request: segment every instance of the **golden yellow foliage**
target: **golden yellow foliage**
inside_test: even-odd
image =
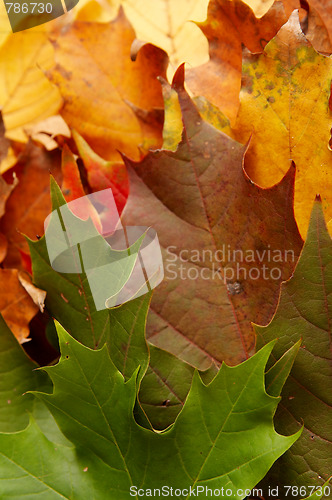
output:
[[[312,205],[317,192],[321,195],[328,221],[332,215],[332,205],[330,199],[332,188],[331,170],[332,164],[332,153],[329,145],[332,123],[332,115],[329,104],[332,74],[332,59],[317,53],[303,35],[299,23],[298,16],[295,12],[278,34],[266,47],[263,55],[249,59],[244,65],[244,82],[240,97],[241,103],[235,134],[238,141],[246,142],[253,133],[251,144],[246,157],[246,168],[252,179],[260,185],[267,187],[279,182],[288,170],[291,158],[296,164],[295,198],[294,205],[296,218],[302,237],[305,238]]]

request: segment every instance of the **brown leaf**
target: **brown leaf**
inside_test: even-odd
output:
[[[243,158],[246,148],[204,122],[183,87],[183,68],[179,68],[172,87],[178,92],[184,126],[183,137],[176,152],[166,151],[151,152],[143,161],[135,163],[125,159],[130,172],[130,195],[124,211],[123,222],[128,225],[152,226],[156,229],[163,252],[166,278],[154,293],[147,329],[150,342],[203,369],[208,367],[211,362],[219,363],[223,360],[233,365],[248,357],[254,346],[254,336],[250,321],[266,323],[273,314],[277,302],[280,280],[289,277],[302,243],[295,223],[292,204],[293,196],[294,166],[279,184],[269,189],[263,189],[253,183],[243,170]],[[282,262],[274,262],[268,251],[282,254]],[[274,272],[274,279],[263,277],[263,266]],[[249,276],[251,269],[257,267],[259,276]],[[285,258],[285,251],[292,253],[294,260]],[[252,260],[246,258],[250,255],[254,256]]]
[[[332,29],[328,30],[329,16],[324,15],[323,18],[319,11],[309,5],[308,20],[308,28],[306,34],[307,39],[308,39],[316,50],[325,54],[331,54],[332,50]],[[330,2],[330,10],[332,15],[332,2]]]
[[[6,237],[1,233],[0,234],[0,263],[3,261],[6,256],[7,252],[8,244]]]
[[[16,175],[14,175],[14,179],[12,184],[7,184],[5,180],[4,180],[2,176],[0,176],[0,218],[4,215],[5,211],[5,207],[7,200],[10,195],[12,191],[16,186],[18,182]]]
[[[331,52],[332,34],[332,0],[309,0],[309,6],[311,7],[309,17],[309,38],[316,50],[324,52]],[[311,21],[312,25],[310,29],[310,15],[312,16]],[[326,38],[326,34],[325,27],[328,34],[328,39]]]
[[[29,323],[38,311],[38,307],[33,302],[30,296],[19,282],[18,275],[18,270],[14,269],[0,269],[0,312],[4,318],[8,326],[20,343],[26,342],[29,334]]]

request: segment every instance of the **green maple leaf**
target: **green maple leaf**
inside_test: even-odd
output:
[[[158,488],[168,484],[174,488],[187,488],[191,486],[206,486],[210,488],[226,488],[232,490],[233,498],[241,499],[246,496],[235,492],[239,489],[253,488],[275,461],[295,442],[300,433],[285,437],[276,433],[273,426],[273,417],[279,398],[269,396],[265,390],[265,367],[274,343],[269,344],[247,361],[235,367],[223,366],[207,387],[196,371],[187,399],[173,426],[161,433],[142,428],[134,420],[133,409],[137,395],[137,371],[127,382],[114,365],[105,346],[99,350],[91,350],[73,339],[62,327],[58,325],[61,359],[56,366],[44,368],[54,383],[53,394],[35,393],[49,408],[63,433],[76,448],[55,445],[48,440],[33,421],[26,430],[13,434],[0,434],[0,488],[4,498],[38,498],[50,500],[58,498],[85,499],[115,498],[119,500],[131,498],[129,487]]]
[[[296,342],[302,338],[302,346],[296,359],[290,376],[285,385],[276,417],[276,426],[281,433],[291,433],[298,426],[304,425],[304,431],[296,445],[281,458],[269,473],[264,483],[271,485],[319,486],[331,475],[332,469],[332,362],[331,339],[332,304],[332,242],[326,227],[320,200],[316,200],[312,213],[306,241],[293,276],[290,280],[282,285],[278,308],[272,321],[265,327],[256,327],[258,349],[273,339],[279,338],[272,356],[277,359]]]
[[[149,354],[145,339],[145,329],[146,317],[151,297],[151,292],[114,309],[108,309],[96,310],[94,301],[86,273],[82,272],[64,274],[55,271],[51,265],[44,235],[39,241],[28,240],[32,260],[33,278],[35,285],[47,291],[46,306],[51,316],[58,320],[69,333],[85,345],[91,348],[97,348],[102,346],[106,343],[110,350],[113,361],[121,372],[129,378],[140,365],[140,379],[144,374],[148,364]],[[91,220],[83,221],[68,213],[74,222],[80,224],[82,236],[86,230],[95,235],[92,251],[93,258],[98,262],[98,253],[95,248],[100,248],[102,257],[105,240],[92,225]],[[56,210],[67,204],[56,181],[51,177],[51,188],[52,210]]]
[[[46,307],[51,315],[75,338],[88,347],[95,348],[101,347],[104,343],[108,346],[112,360],[127,380],[140,365],[140,379],[147,372],[142,384],[139,398],[144,412],[137,406],[136,410],[138,419],[141,424],[150,427],[147,417],[155,429],[162,429],[172,424],[183,405],[191,384],[194,368],[167,352],[150,345],[150,358],[145,337],[145,324],[151,297],[149,293],[114,309],[96,311],[90,287],[86,275],[82,273],[61,274],[53,269],[50,263],[45,238],[43,237],[37,241],[28,240],[32,258],[33,278],[35,285],[47,292]],[[66,203],[59,187],[51,176],[51,188],[52,207],[55,211]],[[214,365],[206,374],[202,373],[204,379],[217,372]],[[86,221],[82,224],[90,224]]]

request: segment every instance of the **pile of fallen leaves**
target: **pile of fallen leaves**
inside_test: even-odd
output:
[[[179,489],[199,486],[230,489],[232,498],[243,499],[253,487],[262,489],[264,499],[305,498],[318,491],[312,498],[331,498],[332,487],[326,483],[332,473],[332,111],[332,3],[328,0],[297,1],[185,0],[81,0],[78,6],[64,16],[42,26],[11,34],[4,6],[0,14],[0,218],[0,498],[126,499],[140,496],[131,488],[160,488],[167,484]],[[83,195],[110,187],[125,226],[151,226],[157,231],[165,265],[165,280],[151,293],[115,308],[96,311],[85,274],[62,275],[51,268],[44,236],[44,219],[54,209]],[[231,251],[241,256],[236,262]]]

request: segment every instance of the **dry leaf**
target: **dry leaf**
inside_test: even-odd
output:
[[[149,44],[143,46],[137,56],[135,63],[130,58],[132,44],[135,38],[135,33],[121,10],[116,20],[108,24],[76,22],[66,28],[54,41],[56,65],[49,77],[58,85],[64,100],[64,104],[61,114],[70,127],[78,131],[97,153],[108,160],[121,161],[118,150],[136,159],[140,157],[139,147],[157,146],[161,144],[162,119],[158,126],[144,122],[144,113],[140,116],[132,107],[139,108],[148,114],[154,109],[163,107],[161,87],[156,77],[165,75],[168,59],[163,51]],[[146,128],[150,129],[148,134]]]
[[[51,211],[51,206],[49,190],[50,171],[60,183],[61,179],[61,160],[59,151],[48,152],[37,146],[32,143],[28,143],[17,164],[14,168],[6,173],[8,176],[15,172],[18,178],[19,182],[17,186],[13,191],[6,205],[6,211],[0,223],[0,229],[6,235],[9,244],[8,253],[4,263],[7,268],[21,268],[21,256],[20,251],[29,252],[27,243],[22,233],[33,239],[38,235],[42,235],[44,231],[44,220]]]
[[[323,206],[329,220],[332,214],[331,194],[332,190],[331,168],[332,164],[332,154],[329,142],[331,138],[332,114],[329,104],[332,74],[332,59],[319,54],[314,50],[301,31],[297,14],[295,12],[275,37],[266,47],[263,55],[250,57],[245,61],[243,69],[243,85],[241,93],[241,105],[235,132],[236,139],[244,142],[253,134],[251,144],[245,160],[246,169],[253,180],[263,186],[271,186],[283,177],[289,166],[289,159],[294,160],[297,168],[295,187],[295,215],[302,237],[306,235],[313,196],[318,193],[322,196]]]
[[[12,331],[20,343],[26,342],[29,334],[29,323],[38,311],[38,307],[33,302],[30,296],[19,282],[18,275],[18,270],[14,269],[0,269],[0,311],[8,326]]]
[[[38,288],[32,284],[32,280],[28,273],[23,271],[19,271],[18,275],[18,279],[21,284],[30,296],[35,304],[36,304],[42,313],[44,310],[45,304],[46,292]]]
[[[191,91],[196,95],[203,95],[222,110],[232,122],[236,117],[239,106],[239,95],[241,84],[242,43],[252,52],[261,52],[266,44],[277,32],[280,27],[286,22],[286,18],[282,2],[276,2],[265,16],[260,19],[256,18],[252,10],[242,0],[212,0],[209,5],[207,20],[199,25],[209,42],[210,61],[202,66],[188,70],[187,83]]]
[[[0,235],[0,263],[2,263],[2,262],[6,256],[7,252],[8,245],[7,238],[1,232]]]
[[[9,35],[0,49],[0,104],[6,129],[6,137],[17,141],[26,142],[27,138],[24,130],[28,125],[42,120],[58,112],[61,104],[61,99],[58,89],[50,83],[43,71],[48,70],[53,64],[53,49],[47,38],[46,32],[40,28],[32,29]]]
[[[267,190],[254,185],[243,170],[243,158],[246,148],[203,121],[183,87],[183,67],[175,75],[173,87],[178,93],[184,127],[182,140],[175,152],[164,150],[152,152],[140,162],[125,161],[130,169],[130,194],[123,215],[123,224],[151,226],[156,229],[164,257],[165,279],[154,292],[147,327],[147,335],[151,343],[202,369],[207,368],[211,362],[217,363],[223,360],[233,366],[250,355],[255,343],[250,321],[267,323],[275,310],[280,281],[290,276],[302,243],[295,223],[292,204],[294,173],[293,167],[279,184]],[[256,270],[264,265],[268,270],[277,266],[279,279],[264,278],[262,271]],[[271,253],[290,250],[294,260],[283,257],[277,262],[268,257],[270,248]],[[256,276],[251,280],[250,273],[253,267]],[[247,260],[245,256],[248,250],[253,257]]]
[[[316,16],[318,16],[320,20],[319,23],[322,21],[325,25],[329,35],[330,42],[332,42],[332,0],[309,0],[309,4],[316,12]]]
[[[160,47],[168,53],[173,71],[168,72],[171,77],[179,64],[185,61],[191,66],[196,66],[208,61],[208,48],[206,40],[196,25],[192,21],[203,21],[206,17],[207,6],[210,0],[187,0],[183,1],[175,0],[132,0],[109,0],[99,1],[93,0],[78,7],[78,20],[106,22],[114,18],[115,9],[122,6],[139,39],[149,42]]]
[[[7,183],[0,174],[0,218],[4,215],[5,211],[5,206],[8,199],[12,191],[16,186],[18,182],[18,180],[15,174],[13,174],[13,180],[12,184],[7,184]]]
[[[28,136],[32,138],[36,142],[38,142],[43,145],[46,149],[50,151],[58,147],[58,143],[53,139],[59,136],[70,138],[71,134],[69,127],[60,115],[55,115],[35,124],[35,125],[28,127],[25,130]]]

